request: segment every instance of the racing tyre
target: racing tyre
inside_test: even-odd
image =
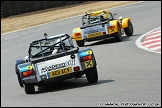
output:
[[[34,84],[29,83],[31,84],[27,84],[23,85],[25,86],[25,93],[27,94],[31,94],[35,93],[35,91]]]
[[[23,83],[22,83],[19,71],[17,67],[18,65],[24,63],[24,60],[16,60],[15,67],[15,69],[17,76],[20,87],[23,87]]]
[[[118,23],[118,32],[112,35],[114,35],[114,38],[116,42],[120,42],[122,40],[122,36],[121,29],[120,25]]]
[[[76,42],[79,47],[83,47],[84,45],[84,40],[79,40],[81,41],[76,41]]]
[[[20,87],[23,87],[23,82],[22,84],[21,78],[19,73],[17,73],[17,76]]]
[[[133,26],[130,20],[128,22],[128,27],[124,29],[125,34],[128,36],[128,37],[133,35]]]
[[[98,75],[96,66],[91,68],[90,68],[85,71],[86,76],[89,83],[96,83],[98,80]]]

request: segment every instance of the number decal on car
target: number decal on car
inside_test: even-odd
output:
[[[92,60],[89,60],[84,62],[86,68],[88,68],[93,67],[93,63]]]

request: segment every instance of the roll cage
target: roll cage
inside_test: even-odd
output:
[[[112,14],[111,12],[107,11],[96,11],[98,12],[86,13],[86,14],[82,16],[82,25],[85,25],[97,23],[108,20],[109,21],[110,20],[114,20],[114,16],[118,14]]]
[[[44,39],[42,39],[34,41],[31,43],[30,44],[28,52],[29,54],[29,58],[33,58],[44,57],[49,55],[53,53],[51,52],[55,49],[62,49],[63,52],[64,50],[64,52],[73,48],[74,48],[74,46],[73,42],[71,38],[68,34],[63,34],[59,35],[48,37],[46,35]]]

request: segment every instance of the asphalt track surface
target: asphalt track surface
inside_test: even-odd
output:
[[[113,39],[108,39],[100,41],[87,42],[85,47],[89,47],[93,49],[96,59],[99,78],[98,83],[94,84],[88,84],[86,77],[84,75],[82,78],[74,79],[70,79],[60,83],[49,85],[40,88],[39,87],[40,91],[37,90],[35,94],[29,95],[25,94],[24,89],[19,86],[14,67],[14,63],[16,59],[23,58],[27,55],[28,46],[30,42],[36,39],[43,38],[43,33],[45,32],[49,35],[53,35],[57,34],[64,33],[72,34],[72,29],[81,25],[81,16],[60,21],[51,23],[45,25],[39,26],[32,28],[7,34],[1,36],[1,107],[17,107],[21,106],[26,107],[38,107],[73,106],[77,107],[79,106],[83,107],[90,106],[153,106],[161,106],[161,54],[146,51],[137,47],[135,44],[135,42],[140,36],[149,31],[160,26],[161,26],[161,1],[146,1],[135,4],[108,10],[119,15],[116,16],[117,19],[120,16],[127,17],[131,17],[134,28],[134,35],[128,38],[124,34],[122,42],[114,42]]]

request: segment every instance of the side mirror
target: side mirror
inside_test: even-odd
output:
[[[45,39],[46,39],[48,35],[46,34],[48,33],[44,33]]]
[[[118,13],[114,13],[113,16],[116,16],[117,14]]]
[[[25,56],[24,60],[25,58],[25,62],[28,62],[29,60],[29,56]]]

